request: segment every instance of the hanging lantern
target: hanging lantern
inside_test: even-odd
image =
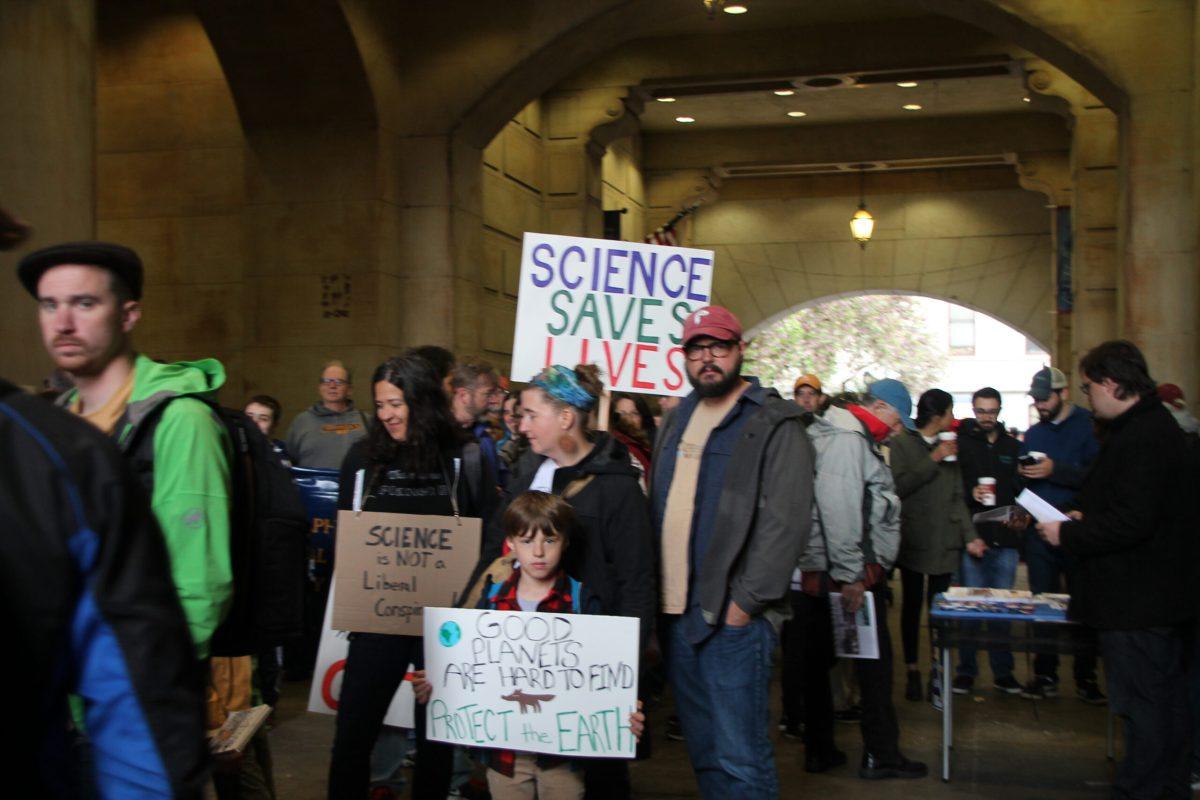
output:
[[[860,202],[856,211],[850,221],[850,226],[853,237],[864,250],[872,235],[875,223],[873,216],[868,212],[865,203],[865,174],[866,164],[859,164],[860,188]]]
[[[853,236],[863,249],[871,238],[875,223],[874,218],[866,208],[865,203],[860,202],[858,209],[854,214],[850,221],[850,228]]]

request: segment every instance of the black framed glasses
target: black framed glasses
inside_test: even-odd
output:
[[[689,344],[684,347],[684,353],[687,359],[692,361],[699,360],[703,357],[704,352],[708,352],[715,358],[720,358],[728,356],[733,350],[736,345],[735,341],[716,341],[709,344]]]

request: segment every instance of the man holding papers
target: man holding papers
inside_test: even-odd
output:
[[[1076,495],[1100,447],[1093,431],[1093,417],[1088,411],[1071,402],[1067,379],[1063,371],[1045,366],[1033,376],[1029,394],[1033,399],[1040,421],[1028,430],[1021,451],[1019,472],[1024,485],[1040,498],[1059,508],[1066,508]],[[1048,545],[1036,535],[1026,536],[1024,557],[1027,563],[1030,588],[1034,593],[1059,593],[1064,591],[1063,582],[1067,579],[1066,591],[1071,592],[1069,556],[1060,548]],[[1058,655],[1051,653],[1039,653],[1034,658],[1034,677],[1023,687],[1022,696],[1031,699],[1054,697],[1058,695]],[[1074,658],[1074,677],[1077,696],[1086,703],[1103,704],[1106,700],[1096,681],[1096,656],[1092,653],[1079,653]]]
[[[1194,538],[1191,477],[1183,433],[1155,395],[1155,386],[1140,350],[1128,341],[1109,341],[1094,348],[1081,360],[1081,387],[1106,431],[1104,444],[1075,501],[1068,521],[1039,523],[1037,532],[1049,545],[1060,546],[1076,562],[1069,616],[1098,630],[1111,705],[1125,720],[1126,758],[1118,767],[1114,798],[1189,797],[1189,751],[1191,732],[1185,664],[1186,628],[1193,624],[1195,563],[1189,539]]]

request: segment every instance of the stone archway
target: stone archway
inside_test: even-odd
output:
[[[744,338],[748,341],[777,323],[804,309],[816,307],[835,300],[857,297],[876,296],[897,296],[929,298],[964,307],[998,321],[1023,335],[1046,353],[1050,353],[1051,349],[1048,342],[1040,339],[1032,332],[1008,319],[998,316],[992,311],[955,298],[933,293],[890,289],[867,288],[814,298],[800,303],[750,325],[743,323],[746,327]]]

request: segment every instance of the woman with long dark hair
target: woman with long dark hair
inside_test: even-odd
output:
[[[897,566],[901,568],[902,586],[901,632],[907,672],[906,700],[920,700],[922,695],[918,658],[921,615],[936,594],[949,588],[952,576],[960,563],[962,551],[977,535],[965,504],[955,442],[940,439],[939,434],[951,431],[954,423],[953,397],[941,389],[930,389],[920,396],[915,429],[906,428],[890,437],[891,458],[890,462],[897,493],[901,499],[901,540]]]
[[[606,433],[590,429],[589,419],[604,389],[595,365],[579,365],[575,369],[554,365],[535,376],[521,395],[521,430],[531,445],[507,490],[504,509],[510,499],[532,489],[562,496],[573,507],[580,526],[565,557],[564,570],[587,586],[598,601],[600,614],[639,617],[644,642],[650,630],[656,605],[653,540],[648,506],[626,449]],[[618,800],[630,794],[627,762],[615,759],[585,759],[585,781],[588,797]],[[480,571],[486,574],[493,559],[500,557],[504,538],[500,512],[489,527]]]
[[[411,352],[383,363],[372,376],[376,420],[367,438],[353,444],[341,467],[338,509],[391,513],[490,518],[497,503],[494,477],[468,433],[455,424],[440,379],[429,362]],[[338,800],[361,800],[368,795],[370,755],[389,705],[410,663],[423,666],[422,637],[351,632],[339,703],[329,782],[329,797]],[[443,799],[448,795],[452,763],[452,747],[425,741],[424,714],[416,713],[417,758],[413,781],[413,800]],[[472,464],[479,465],[479,475],[471,476]]]

